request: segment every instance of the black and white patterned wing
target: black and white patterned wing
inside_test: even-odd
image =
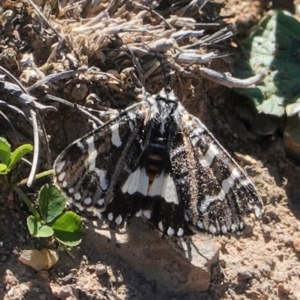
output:
[[[149,130],[147,130],[147,124],[149,109],[147,102],[140,102],[123,111],[119,116],[74,142],[65,149],[57,158],[54,164],[54,177],[55,183],[66,195],[79,210],[89,212],[93,215],[101,217],[101,213],[114,198],[116,187],[121,185],[134,170],[142,154],[148,139]]]
[[[263,209],[262,201],[254,186],[238,165],[218,142],[199,119],[191,115],[179,104],[177,120],[181,128],[174,136],[171,143],[170,154],[172,173],[177,189],[178,196],[183,207],[184,219],[192,230],[197,231],[205,231],[214,234],[223,234],[243,230],[244,224],[241,217],[252,210],[259,219],[261,217]]]

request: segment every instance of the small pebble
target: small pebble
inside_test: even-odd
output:
[[[95,268],[96,269],[94,265],[89,265],[87,268],[88,271],[92,273],[95,272]]]
[[[285,284],[281,283],[280,282],[277,286],[278,292],[284,294],[288,295],[291,291],[289,286]]]
[[[70,271],[70,273],[74,274],[75,276],[78,272],[78,269],[74,268],[73,267]]]
[[[101,276],[107,273],[107,268],[103,265],[97,265],[96,268],[96,274],[97,276]]]
[[[263,233],[265,237],[270,237],[271,233],[271,227],[267,225],[263,224],[262,227]]]
[[[65,277],[61,279],[61,282],[64,284],[74,283],[76,280],[75,275],[71,273],[65,276]]]
[[[295,251],[300,252],[300,238],[299,236],[295,236],[297,237],[294,237],[292,243],[293,243],[293,247]]]
[[[243,281],[247,280],[252,279],[253,275],[251,273],[248,269],[241,269],[237,274],[238,280]]]

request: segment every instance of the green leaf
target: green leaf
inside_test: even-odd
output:
[[[54,234],[55,238],[63,244],[67,246],[77,246],[81,241],[83,230],[83,226],[81,218],[75,213],[70,211],[68,211],[63,214],[54,220],[49,226],[51,226],[54,231]]]
[[[10,160],[11,154],[11,147],[7,140],[5,138],[1,137],[0,138],[0,162],[1,162],[7,166],[8,166]]]
[[[54,233],[53,229],[47,225],[44,225],[38,228],[38,232],[36,236],[37,237],[51,237]]]
[[[32,236],[37,237],[49,237],[53,235],[54,233],[53,229],[52,228],[48,226],[43,224],[33,216],[32,215],[27,218],[27,226],[29,231]]]
[[[15,149],[11,155],[11,156],[8,167],[10,171],[26,154],[27,154],[33,150],[33,146],[30,144],[24,144]]]
[[[63,211],[65,207],[66,203],[66,199],[60,190],[59,190],[53,185],[45,184],[41,189],[39,195],[39,203],[40,211],[42,218],[46,221],[44,222],[48,223],[52,221],[60,215]]]
[[[299,81],[300,67],[299,60],[300,38],[299,34],[300,30],[300,23],[287,12],[277,11],[271,16],[267,16],[259,25],[246,41],[244,45],[246,57],[239,59],[236,64],[237,71],[235,75],[241,78],[245,78],[262,71],[266,71],[267,75],[262,83],[251,89],[236,89],[237,92],[251,99],[259,113],[280,117],[285,115],[290,116],[294,115],[300,112],[300,96]]]
[[[7,169],[7,165],[5,164],[0,163],[0,175],[6,175],[8,173]]]

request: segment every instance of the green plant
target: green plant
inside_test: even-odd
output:
[[[0,175],[4,176],[1,178],[7,179],[7,175],[10,175],[11,171],[15,167],[17,163],[19,163],[24,156],[32,151],[33,151],[33,146],[29,144],[24,144],[20,146],[12,152],[11,151],[11,146],[5,138],[1,137],[0,138]]]
[[[66,200],[63,194],[54,185],[45,184],[40,190],[38,199],[40,214],[37,211],[27,218],[27,224],[30,234],[35,237],[49,237],[54,236],[58,241],[67,246],[77,246],[81,241],[83,227],[81,219],[76,213],[69,211],[64,211]]]
[[[265,70],[266,76],[264,81],[253,88],[245,89],[235,89],[238,93],[247,97],[251,100],[258,113],[264,118],[264,122],[257,126],[266,127],[264,130],[260,129],[260,132],[268,134],[274,133],[281,123],[280,119],[284,116],[291,117],[300,113],[299,72],[300,74],[299,56],[300,38],[299,40],[300,22],[286,11],[275,11],[264,18],[248,38],[244,41],[244,56],[237,60],[235,66],[236,71],[235,75],[241,78],[246,78]]]
[[[37,209],[30,199],[25,195],[19,186],[26,183],[26,179],[18,183],[15,182],[16,164],[27,154],[33,150],[33,146],[29,144],[23,144],[11,153],[11,146],[5,138],[0,137],[0,179],[5,182],[7,187],[18,194],[19,197],[25,202],[32,214],[27,219],[27,225],[31,235],[38,238],[48,238],[52,236],[61,243],[67,246],[77,246],[81,241],[83,227],[81,219],[76,213],[69,211],[64,211],[66,203],[66,200],[62,193],[54,185],[45,184],[40,190],[38,199],[39,211]],[[36,175],[35,178],[40,178],[51,174],[54,172],[51,170]]]

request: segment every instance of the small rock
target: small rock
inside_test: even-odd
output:
[[[12,272],[8,269],[7,271],[6,269],[6,274],[3,280],[3,282],[5,285],[14,286],[18,284],[18,280],[17,279]]]
[[[268,265],[264,264],[259,266],[259,271],[263,277],[265,277],[270,278],[271,274],[271,267]]]
[[[245,226],[243,231],[243,235],[246,237],[249,237],[253,235],[254,226],[254,222],[249,218],[246,220],[245,221]]]
[[[97,276],[101,276],[107,273],[107,268],[103,265],[97,265],[96,268],[96,274]]]
[[[89,265],[87,268],[88,271],[92,273],[95,272],[96,267],[93,265]]]
[[[241,281],[245,281],[249,280],[253,278],[253,276],[249,269],[245,268],[242,268],[238,271],[237,276],[238,280]]]
[[[44,259],[44,267],[45,269],[49,269],[54,265],[56,264],[59,259],[58,251],[54,250],[52,250],[44,248],[44,249],[41,250],[42,255],[43,253]]]
[[[75,276],[78,272],[78,269],[74,268],[73,267],[70,271],[70,273],[74,274]]]
[[[277,251],[273,254],[281,261],[283,260],[284,254],[282,251]]]
[[[268,211],[264,214],[268,217],[269,217],[270,221],[280,222],[281,220],[279,216],[275,212],[271,210],[272,211]]]
[[[86,255],[83,255],[82,258],[82,262],[84,263],[88,263],[88,259]]]
[[[265,237],[270,237],[271,233],[271,227],[267,225],[263,224],[262,226],[262,230]]]
[[[292,240],[294,250],[298,252],[300,252],[300,236],[296,235],[298,236],[293,237],[293,242]]]
[[[68,285],[67,286],[59,287],[52,287],[52,292],[54,296],[62,300],[78,300],[78,297],[77,292],[72,286]]]
[[[291,237],[289,236],[283,235],[285,236],[281,236],[279,240],[281,240],[279,241],[285,244],[285,246],[289,246],[293,245],[293,241]]]
[[[278,292],[284,294],[288,295],[289,293],[290,295],[291,290],[289,286],[287,284],[279,283],[277,286]]]
[[[61,279],[61,281],[63,284],[74,283],[76,280],[75,275],[71,273],[67,275]]]
[[[273,280],[275,280],[273,281],[279,285],[280,284],[281,284],[285,283],[287,279],[287,274],[282,272],[277,272],[277,273]]]
[[[23,295],[29,292],[30,290],[30,286],[26,283],[21,283],[19,286],[20,290],[21,290]]]
[[[35,249],[33,250],[23,250],[19,258],[19,261],[26,265],[30,266],[31,267],[37,271],[39,271],[43,269],[48,269],[52,267],[58,260],[59,259],[57,251],[52,250],[48,249],[43,249],[40,251]]]
[[[12,287],[7,293],[7,297],[8,295],[9,299],[17,299],[19,300],[24,299],[23,296],[23,295],[22,291],[19,286],[14,286],[16,287]]]

